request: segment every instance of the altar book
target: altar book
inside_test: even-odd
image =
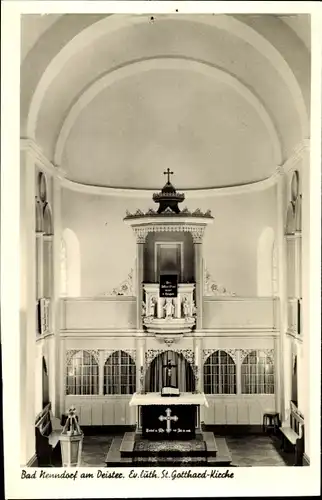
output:
[[[180,396],[179,388],[173,387],[163,387],[161,390],[161,396],[164,397],[176,397]]]

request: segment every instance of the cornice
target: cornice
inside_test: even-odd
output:
[[[50,175],[58,178],[61,182],[61,186],[72,191],[89,195],[102,196],[111,196],[129,198],[151,199],[156,189],[140,189],[116,187],[91,185],[81,183],[68,179],[66,171],[61,167],[55,166],[54,163],[47,159],[41,149],[32,138],[20,138],[20,147],[21,151],[26,151],[33,155],[36,163],[46,172]],[[280,176],[289,173],[310,149],[310,138],[302,140],[294,150],[292,155],[281,165],[277,166],[274,173],[269,177],[265,179],[253,182],[231,186],[215,187],[196,189],[189,189],[183,190],[188,198],[191,199],[248,194],[263,191],[272,187],[277,183]]]
[[[20,138],[20,150],[25,151],[30,154],[33,158],[36,164],[45,172],[49,175],[55,177],[62,179],[65,178],[66,172],[60,167],[54,165],[45,155],[42,150],[34,140],[29,138]]]

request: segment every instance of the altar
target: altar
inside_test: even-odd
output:
[[[194,393],[181,393],[180,396],[170,397],[165,397],[158,393],[151,393],[141,394],[135,393],[132,398],[129,404],[137,407],[136,427],[136,432],[141,434],[143,438],[152,439],[177,439],[194,439],[196,432],[201,431],[200,412],[200,407],[204,406],[208,407],[208,403],[204,393],[192,394]]]

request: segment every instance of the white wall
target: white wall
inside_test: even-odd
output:
[[[75,232],[80,244],[81,262],[81,296],[99,295],[116,287],[126,278],[129,271],[134,267],[136,251],[135,239],[131,229],[122,222],[127,209],[132,212],[139,208],[143,211],[156,206],[151,199],[143,198],[124,198],[83,194],[64,189],[62,197],[62,207],[63,229],[68,227]],[[181,204],[192,210],[199,208],[203,210],[211,209],[215,222],[207,228],[204,239],[204,257],[207,267],[215,281],[223,285],[229,290],[241,296],[257,296],[257,245],[263,228],[270,226],[275,230],[276,215],[274,188],[263,191],[236,195],[212,197],[197,199],[186,194],[186,200]]]

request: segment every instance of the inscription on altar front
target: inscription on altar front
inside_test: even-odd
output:
[[[143,437],[151,439],[193,439],[195,435],[196,417],[196,405],[152,405],[150,406],[144,406],[141,408],[142,426],[142,431]]]

